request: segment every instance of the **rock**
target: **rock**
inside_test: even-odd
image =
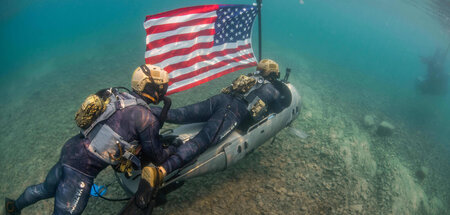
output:
[[[388,136],[392,135],[395,128],[393,125],[388,122],[384,121],[379,124],[379,125],[376,132],[377,132],[378,135],[383,136]]]
[[[281,188],[274,188],[275,191],[281,194],[284,194],[288,191],[283,187],[279,187]]]
[[[351,210],[352,210],[358,213],[359,215],[363,210],[363,205],[361,204],[354,204],[356,205],[352,205],[350,206]]]
[[[364,118],[364,126],[368,127],[369,128],[374,126],[375,125],[375,121],[373,116],[369,115],[366,115]]]
[[[425,167],[421,167],[420,169],[416,171],[415,175],[417,179],[421,182],[425,179],[428,173],[428,169]]]

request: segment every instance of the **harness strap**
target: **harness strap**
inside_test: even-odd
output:
[[[256,75],[255,76],[255,77],[257,81],[255,85],[247,92],[244,95],[243,93],[243,97],[247,102],[247,96],[252,92],[259,88],[265,84],[270,83],[269,81],[265,80],[262,76]]]
[[[85,136],[83,137],[87,137],[88,135],[94,128],[97,124],[105,120],[106,120],[116,112],[116,106],[115,103],[117,102],[112,100],[116,98],[114,96],[110,96],[111,100],[110,104],[108,104],[106,109],[105,112],[100,115],[87,129],[83,130],[81,130],[81,133]]]
[[[140,105],[145,107],[149,110],[151,109],[150,108],[145,101],[132,95],[128,93],[124,93],[128,98],[124,99],[119,96],[114,94],[110,96],[110,102],[107,106],[105,112],[100,115],[87,129],[83,130],[81,130],[81,133],[85,136],[83,137],[87,137],[97,124],[108,119],[118,110],[119,110],[132,106],[136,105]]]
[[[141,169],[141,163],[138,157],[137,157],[132,153],[129,151],[125,151],[125,153],[123,155],[124,158],[131,161],[132,163],[136,165],[137,169]]]
[[[144,74],[146,74],[149,78],[152,84],[155,84],[154,80],[151,74],[151,72],[147,66],[143,65],[140,66],[140,67]]]

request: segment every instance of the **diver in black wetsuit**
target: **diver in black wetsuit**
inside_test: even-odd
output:
[[[139,167],[140,163],[136,158],[139,147],[143,157],[148,161],[157,164],[161,164],[175,151],[174,147],[163,149],[159,137],[159,130],[161,125],[156,116],[149,110],[148,103],[158,104],[160,100],[164,100],[166,113],[171,100],[164,96],[167,90],[168,80],[168,73],[156,66],[148,65],[142,65],[135,70],[132,77],[132,86],[133,92],[119,92],[113,88],[109,90],[103,90],[89,98],[98,98],[102,97],[108,101],[104,111],[89,124],[83,127],[77,122],[82,129],[80,133],[69,139],[63,147],[58,163],[51,169],[43,183],[28,187],[16,201],[6,199],[5,209],[7,214],[20,214],[20,210],[40,200],[55,197],[54,210],[53,214],[81,214],[87,205],[94,179],[99,173],[109,165],[112,165],[118,169],[125,170],[129,169],[131,163]],[[77,117],[84,111],[83,107],[88,100],[88,98],[77,113]],[[125,151],[129,153],[126,160],[121,153]]]
[[[447,93],[448,89],[448,84],[450,76],[445,70],[445,66],[447,55],[450,49],[450,43],[446,50],[440,49],[436,49],[434,55],[429,57],[421,57],[422,62],[427,65],[427,72],[426,77],[419,77],[417,80],[417,88],[426,94],[439,95],[443,95]]]
[[[152,171],[159,171],[159,177],[154,178],[154,184],[159,185],[162,181],[164,176],[188,163],[198,155],[203,152],[210,146],[216,144],[247,118],[251,117],[257,120],[263,116],[268,106],[272,109],[276,109],[277,103],[280,93],[271,82],[279,78],[279,68],[277,63],[271,60],[265,59],[258,63],[257,73],[246,76],[242,75],[234,81],[232,85],[223,89],[221,94],[212,97],[204,101],[176,109],[169,110],[167,116],[167,122],[179,124],[202,122],[207,122],[203,128],[196,136],[177,148],[176,153],[170,156],[166,162],[156,168],[152,167],[144,167],[158,169]],[[150,107],[155,114],[162,111],[157,107]]]

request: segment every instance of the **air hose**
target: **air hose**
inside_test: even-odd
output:
[[[132,199],[130,198],[125,198],[117,199],[104,197],[103,195],[105,192],[103,191],[106,191],[107,187],[111,185],[112,184],[105,185],[103,189],[104,190],[97,190],[97,186],[94,184],[92,187],[93,190],[95,195],[92,196],[103,198],[102,199],[109,201],[126,201]],[[101,185],[100,187],[102,187]]]

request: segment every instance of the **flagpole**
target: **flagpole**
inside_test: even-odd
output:
[[[258,54],[259,62],[262,58],[262,37],[261,20],[261,10],[262,0],[257,0],[258,17],[258,32],[259,40],[258,38],[259,45],[258,43],[259,49],[259,56]]]

